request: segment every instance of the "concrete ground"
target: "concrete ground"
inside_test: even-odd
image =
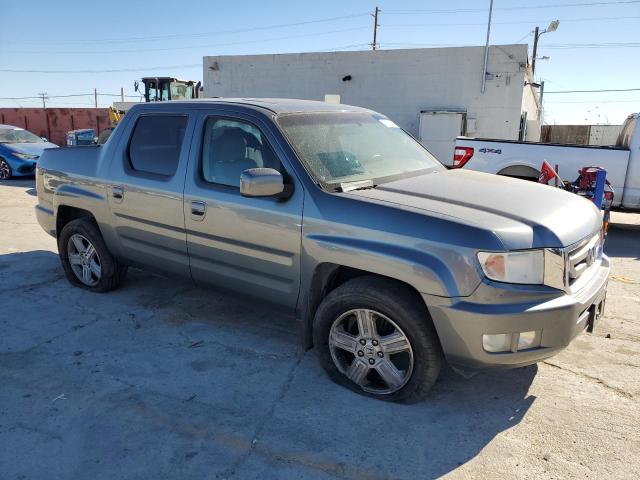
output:
[[[517,370],[482,373],[466,380],[447,369],[426,402],[408,407],[364,398],[331,383],[317,364],[313,351],[301,352],[291,318],[253,302],[132,270],[123,289],[107,294],[92,294],[68,285],[55,254],[55,242],[40,229],[32,213],[36,198],[32,180],[0,183],[0,479],[90,479],[227,478],[293,479],[476,478],[640,479],[640,231],[612,229],[606,246],[613,263],[606,314],[594,334],[579,336],[566,351],[539,365]]]

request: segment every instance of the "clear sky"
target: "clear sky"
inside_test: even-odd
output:
[[[143,76],[164,75],[196,80],[202,80],[202,57],[206,55],[248,54],[367,49],[372,37],[372,19],[369,14],[377,5],[381,8],[378,37],[381,48],[401,48],[455,45],[484,45],[489,0],[452,0],[448,2],[423,0],[281,1],[203,1],[199,2],[115,0],[97,2],[83,1],[0,0],[0,73],[1,97],[30,97],[44,91],[52,96],[91,93],[91,95],[48,99],[49,106],[93,106],[93,88],[104,94],[118,94],[122,85],[127,95],[134,95],[133,81]],[[621,123],[628,113],[640,111],[640,91],[584,93],[550,93],[554,91],[640,88],[640,1],[586,0],[495,0],[491,44],[533,43],[532,31],[538,24],[542,29],[555,19],[561,20],[558,31],[541,36],[538,56],[549,56],[550,60],[538,61],[536,75],[545,81],[545,119],[547,123]],[[25,98],[17,100],[0,100],[0,106],[40,106],[41,100]],[[109,105],[117,98],[100,95],[99,106]]]

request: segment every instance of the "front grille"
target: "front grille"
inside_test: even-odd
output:
[[[32,173],[35,169],[36,164],[34,163],[30,163],[32,164],[24,164],[18,167],[18,172],[24,174],[28,173]]]
[[[583,240],[569,250],[567,256],[567,268],[569,285],[571,285],[581,277],[601,256],[600,245],[600,233]]]

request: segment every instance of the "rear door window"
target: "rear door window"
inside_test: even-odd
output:
[[[129,162],[132,169],[137,172],[170,177],[174,175],[177,169],[188,117],[180,115],[149,115],[140,117],[135,125],[129,145],[128,154]]]

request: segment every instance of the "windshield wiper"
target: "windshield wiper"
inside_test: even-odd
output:
[[[337,189],[342,192],[347,192],[355,190],[371,189],[376,187],[372,180],[363,180],[361,181],[356,181],[350,182],[340,183]]]

